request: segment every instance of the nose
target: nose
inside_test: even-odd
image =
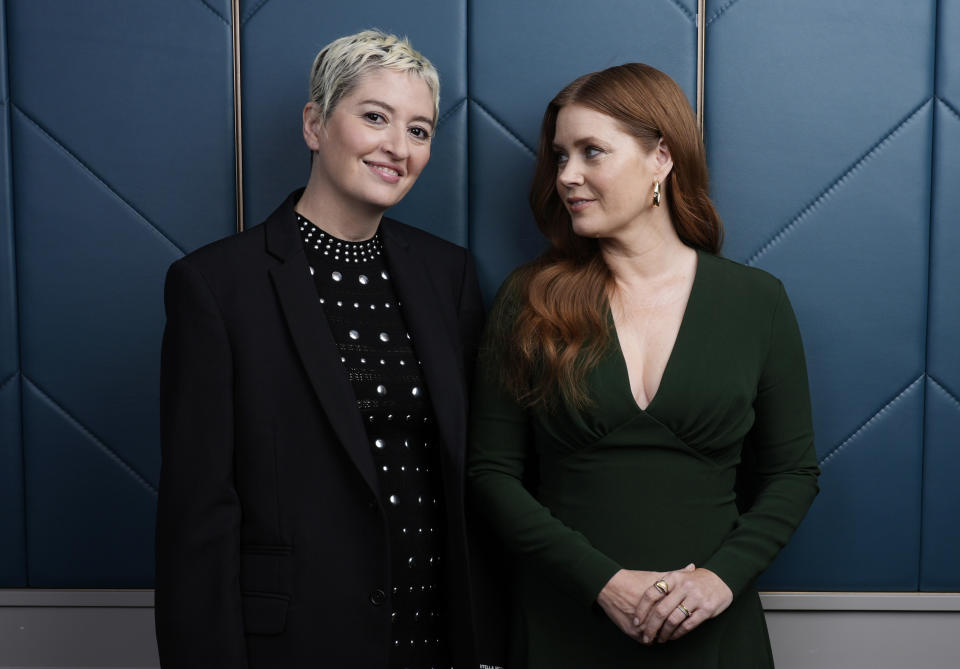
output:
[[[559,167],[557,178],[557,183],[569,188],[583,184],[583,177],[581,169],[576,165],[576,161],[569,159]]]
[[[396,125],[391,127],[383,134],[381,147],[384,151],[395,159],[402,160],[406,158],[409,154],[409,137],[405,128]]]

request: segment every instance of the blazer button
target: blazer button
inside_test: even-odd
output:
[[[371,593],[369,599],[372,604],[376,606],[381,606],[386,602],[387,598],[386,593],[381,589],[377,589]]]

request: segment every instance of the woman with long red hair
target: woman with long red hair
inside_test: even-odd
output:
[[[686,96],[671,78],[650,66],[632,63],[585,75],[572,82],[551,101],[545,113],[530,200],[539,228],[550,244],[547,252],[510,275],[496,298],[484,339],[473,409],[468,475],[471,498],[518,562],[512,667],[771,667],[773,663],[762,611],[753,583],[791,536],[817,493],[817,469],[802,341],[783,285],[769,274],[721,258],[722,225],[709,197],[703,146]]]

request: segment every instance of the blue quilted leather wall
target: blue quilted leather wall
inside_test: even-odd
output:
[[[715,200],[728,229],[727,256],[769,270],[783,279],[798,315],[807,351],[818,448],[823,472],[820,495],[806,522],[761,584],[768,588],[912,590],[918,588],[922,477],[924,376],[935,26],[935,2],[898,2],[810,0],[804,3],[707,2],[706,138]]]
[[[960,534],[957,530],[957,513],[960,508],[960,351],[960,259],[960,192],[957,187],[960,177],[960,18],[960,0],[938,0],[938,33],[935,69],[933,172],[930,253],[930,288],[928,308],[926,402],[924,481],[920,587],[924,590],[960,589],[956,567],[960,562]]]
[[[784,279],[804,331],[824,489],[798,535],[762,582],[770,589],[959,590],[960,535],[953,528],[960,476],[960,296],[960,224],[960,111],[960,0],[775,3],[707,0],[706,137],[715,200],[727,227],[726,255],[769,270]],[[0,543],[0,586],[126,587],[150,585],[158,445],[157,388],[163,271],[180,254],[234,230],[231,0],[100,0],[0,0],[7,40],[0,52],[0,244]],[[441,122],[430,163],[411,195],[390,214],[472,248],[488,298],[508,271],[541,248],[526,201],[542,109],[559,88],[578,74],[631,60],[647,61],[674,76],[694,102],[696,71],[695,0],[605,0],[601,11],[584,3],[430,0],[414,3],[308,3],[295,0],[240,0],[245,223],[254,226],[307,177],[310,159],[299,130],[311,58],[331,38],[372,25],[407,35],[437,65],[442,77]]]
[[[48,0],[6,0],[17,277],[22,378],[22,439],[25,464],[28,583],[40,587],[108,587],[149,586],[152,582],[153,521],[159,464],[158,421],[158,353],[163,322],[162,283],[167,266],[184,252],[234,230],[231,37],[228,0],[169,3],[119,0],[84,3]]]
[[[7,77],[5,7],[4,0],[0,0],[0,542],[5,548],[0,553],[0,585],[14,586],[26,584],[26,571],[23,502],[23,475],[20,423],[20,400],[19,347],[16,294],[16,261],[14,251],[15,244],[10,196],[9,101]]]

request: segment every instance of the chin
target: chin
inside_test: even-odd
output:
[[[368,193],[364,200],[369,206],[384,209],[392,207],[399,203],[409,191],[405,190],[400,193],[395,191],[388,193]]]
[[[573,220],[572,225],[572,230],[576,236],[594,238],[600,236],[602,232],[602,226],[590,225],[586,222]]]

